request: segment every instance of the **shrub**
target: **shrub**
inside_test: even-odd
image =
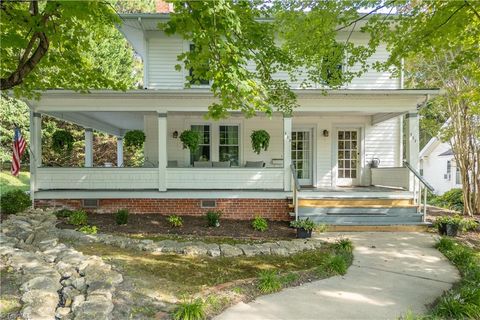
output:
[[[302,228],[309,231],[314,230],[316,226],[315,222],[311,221],[308,217],[307,219],[302,219],[290,222],[290,226],[294,228]]]
[[[127,224],[129,213],[130,212],[126,209],[121,209],[117,211],[115,216],[116,222],[119,225],[123,225]]]
[[[462,231],[471,231],[476,230],[479,226],[479,222],[475,221],[474,219],[468,218],[464,218],[461,225]]]
[[[62,218],[67,218],[71,215],[73,211],[68,209],[64,209],[66,208],[59,210],[54,213],[57,217]]]
[[[322,264],[320,267],[322,271],[324,271],[328,273],[329,274],[337,274],[342,275],[346,274],[348,266],[345,257],[342,255],[331,255],[327,257],[327,258]]]
[[[321,233],[326,232],[328,229],[328,225],[324,224],[317,224],[314,230],[316,231],[314,232]]]
[[[349,253],[352,253],[354,248],[352,241],[349,239],[339,239],[334,245],[334,247],[337,251]]]
[[[280,290],[282,286],[281,280],[276,271],[274,270],[265,270],[258,273],[259,278],[258,289],[263,293],[271,293],[276,292]]]
[[[259,231],[263,232],[267,230],[268,228],[268,223],[266,219],[262,217],[258,216],[256,216],[252,221],[251,226],[252,224],[253,229]]]
[[[222,214],[222,212],[220,211],[209,211],[206,213],[207,225],[210,227],[218,227],[220,224],[220,217]]]
[[[176,215],[171,215],[169,216],[168,216],[167,220],[172,227],[179,227],[183,226],[183,220],[180,216]]]
[[[31,204],[31,200],[29,196],[23,190],[15,190],[9,191],[1,195],[0,204],[1,212],[7,214],[14,214],[23,211],[28,208]]]
[[[430,202],[433,205],[446,208],[452,210],[463,212],[464,207],[463,198],[463,193],[462,189],[456,188],[457,189],[452,189],[446,192],[440,196],[433,197]]]
[[[79,231],[86,234],[97,234],[98,230],[99,229],[95,226],[86,225],[82,227],[77,230]]]
[[[75,226],[79,226],[86,225],[87,223],[88,217],[86,212],[82,210],[78,210],[71,213],[68,219],[68,223]]]
[[[191,299],[187,301],[186,298],[182,301],[177,309],[174,313],[173,318],[176,320],[198,320],[205,319],[206,317],[204,309],[204,303],[202,299],[199,298],[194,300]]]

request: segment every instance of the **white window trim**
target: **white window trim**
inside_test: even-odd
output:
[[[222,145],[225,146],[238,146],[238,166],[239,168],[242,164],[242,158],[241,153],[242,155],[241,138],[241,125],[236,123],[219,123],[217,128],[218,130],[218,138],[217,155],[219,159],[220,151],[220,147],[222,146],[220,143],[220,126],[234,126],[238,128],[238,140],[237,145]]]

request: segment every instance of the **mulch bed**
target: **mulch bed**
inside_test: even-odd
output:
[[[206,221],[205,217],[183,216],[183,226],[178,228],[172,228],[166,220],[167,216],[156,214],[129,214],[128,224],[119,226],[115,223],[115,214],[88,214],[88,224],[97,226],[102,233],[112,233],[139,234],[155,236],[156,235],[178,235],[224,237],[229,237],[243,239],[283,239],[295,237],[295,229],[289,227],[289,222],[273,221],[269,221],[269,229],[265,232],[255,231],[251,226],[251,221],[230,220],[222,219],[220,222],[220,227],[207,227]],[[56,226],[60,228],[73,228],[73,226],[67,224],[65,219],[59,219],[62,221]]]

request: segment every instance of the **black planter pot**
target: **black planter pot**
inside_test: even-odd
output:
[[[459,225],[455,224],[447,224],[446,227],[446,234],[447,236],[456,237],[458,235]]]
[[[312,230],[307,230],[303,228],[297,228],[297,238],[305,239],[306,238],[311,238],[312,232]]]
[[[446,235],[447,235],[447,224],[445,223],[441,223],[439,224],[438,225],[438,230],[439,234],[443,236]]]

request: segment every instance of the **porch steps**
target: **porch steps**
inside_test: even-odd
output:
[[[374,225],[330,225],[329,224],[327,232],[426,232],[432,224],[428,223],[421,223],[411,223],[399,224],[391,225],[393,224],[384,225],[380,224]]]
[[[317,208],[324,207],[333,207],[338,208],[342,207],[347,208],[352,207],[361,208],[359,207],[368,208],[378,208],[398,206],[407,206],[412,204],[412,199],[396,199],[374,198],[367,198],[369,199],[361,198],[335,199],[331,199],[325,198],[321,199],[301,198],[299,201],[299,207],[313,207]]]

